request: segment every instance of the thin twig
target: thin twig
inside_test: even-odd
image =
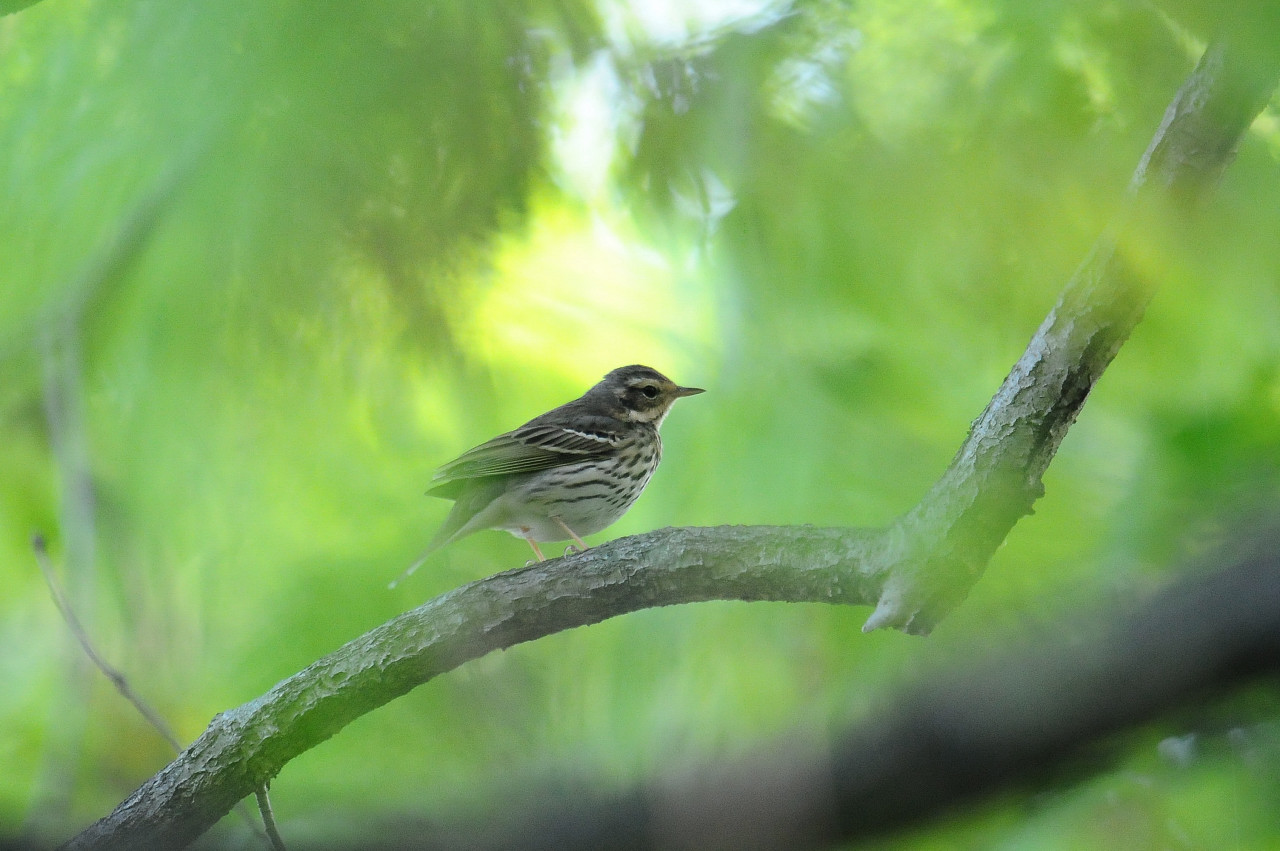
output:
[[[269,784],[265,783],[256,790],[256,797],[268,838],[275,851],[286,851],[284,843],[277,829],[272,808],[268,794]]]
[[[165,720],[144,700],[134,691],[123,674],[104,660],[94,646],[78,617],[72,608],[55,575],[43,535],[37,532],[32,539],[32,545],[36,560],[49,588],[53,600],[61,615],[88,658],[116,688],[119,693],[155,728],[176,753],[181,753],[182,745]]]
[[[44,577],[54,603],[71,632],[92,664],[115,686],[118,691],[153,727],[170,746],[176,755],[182,752],[182,745],[164,718],[133,690],[124,674],[108,663],[96,649],[70,603],[56,576],[43,534],[37,532],[32,539],[32,546],[36,561]],[[267,840],[275,851],[286,851],[279,835],[264,787],[260,792],[258,800],[267,833],[259,828],[248,809],[242,804],[235,806],[236,811],[249,828],[258,838]]]

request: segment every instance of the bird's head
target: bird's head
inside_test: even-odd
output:
[[[591,395],[599,395],[610,407],[617,418],[631,422],[648,422],[659,425],[677,399],[705,392],[700,388],[679,386],[663,375],[650,367],[639,365],[630,365],[613,370],[590,391]]]

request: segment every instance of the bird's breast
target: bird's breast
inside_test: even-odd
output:
[[[528,529],[537,540],[554,541],[567,539],[563,529],[552,518],[557,517],[580,537],[594,534],[615,522],[627,511],[644,489],[660,461],[660,444],[651,441],[647,445],[628,447],[607,456],[560,466],[531,475],[519,489],[518,498],[510,501],[524,506],[514,524]]]

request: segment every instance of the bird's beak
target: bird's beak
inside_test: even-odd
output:
[[[677,386],[675,393],[676,398],[680,398],[699,394],[705,392],[703,388],[687,387],[681,387]]]

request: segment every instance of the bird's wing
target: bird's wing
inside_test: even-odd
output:
[[[460,480],[538,471],[606,455],[619,445],[623,438],[617,429],[618,423],[606,417],[576,417],[572,427],[549,422],[540,417],[517,429],[499,436],[466,452],[438,469],[433,478],[434,487],[428,492],[450,498],[457,489],[449,485]]]

